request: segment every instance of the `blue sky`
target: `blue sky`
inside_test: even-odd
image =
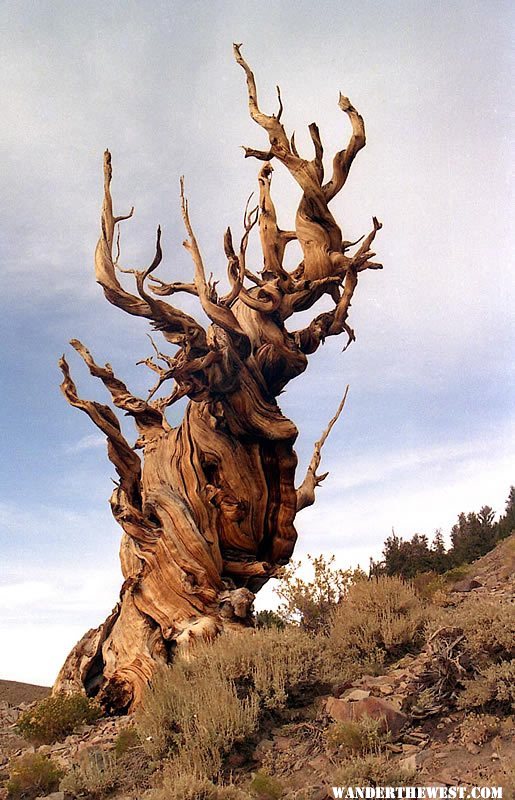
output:
[[[328,154],[342,147],[350,130],[336,103],[340,89],[364,115],[369,143],[354,164],[347,186],[332,206],[347,239],[368,231],[372,214],[383,221],[376,248],[385,270],[362,275],[350,315],[358,341],[343,355],[341,341],[330,341],[312,357],[308,372],[290,385],[280,404],[299,426],[300,480],[311,449],[349,382],[348,405],[325,447],[323,467],[331,472],[314,506],[298,515],[299,553],[336,553],[340,566],[367,565],[369,555],[377,557],[392,525],[399,534],[448,532],[459,511],[477,509],[486,502],[501,512],[513,474],[513,271],[510,265],[509,112],[511,3],[494,0],[320,2],[114,2],[6,2],[0,7],[2,93],[0,239],[3,274],[0,302],[3,453],[0,504],[1,570],[0,677],[50,683],[71,646],[88,627],[97,626],[114,604],[120,583],[117,553],[119,533],[108,508],[112,472],[101,437],[84,415],[67,406],[60,394],[57,361],[72,336],[82,339],[99,361],[109,361],[135,393],[144,393],[153,377],[134,362],[150,354],[146,322],[126,316],[106,302],[93,277],[92,256],[98,234],[102,153],[107,145],[113,154],[115,203],[122,213],[135,204],[136,215],[122,230],[123,262],[138,267],[152,259],[156,223],[162,224],[165,255],[161,277],[187,278],[191,272],[179,215],[178,178],[185,174],[192,218],[208,267],[223,278],[222,234],[229,223],[238,232],[246,197],[256,186],[257,163],[244,159],[239,145],[264,146],[263,133],[248,119],[243,75],[232,59],[231,41],[243,41],[245,55],[255,70],[263,108],[275,109],[275,84],[281,84],[286,129],[296,131],[297,145],[309,154],[308,123],[318,121]],[[290,178],[277,168],[273,179],[280,224],[290,228],[299,196]],[[105,399],[72,352],[70,360],[82,396]],[[260,606],[274,602],[266,588]]]

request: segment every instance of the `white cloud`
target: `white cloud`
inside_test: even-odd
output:
[[[375,485],[396,481],[396,476],[413,478],[417,474],[431,475],[436,482],[449,473],[467,473],[473,476],[484,472],[491,475],[490,466],[493,462],[498,470],[509,473],[510,464],[515,468],[515,460],[511,457],[515,449],[515,426],[509,426],[503,433],[459,442],[448,441],[443,444],[422,446],[417,448],[393,450],[389,452],[369,450],[363,455],[357,454],[352,456],[341,472],[337,462],[333,456],[331,466],[333,473],[331,481],[331,491],[345,491],[366,485]]]
[[[72,647],[88,629],[99,625],[106,617],[116,603],[122,579],[121,574],[115,565],[98,567],[74,565],[65,568],[52,565],[47,567],[17,564],[8,568],[6,578],[0,588],[0,604],[3,610],[0,631],[2,645],[0,659],[0,674],[1,678],[49,685],[54,681],[58,671]]]
[[[83,437],[74,443],[65,446],[65,452],[70,453],[78,453],[83,451],[101,448],[106,446],[106,437],[100,434],[91,434]]]

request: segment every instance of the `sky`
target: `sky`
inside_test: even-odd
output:
[[[383,222],[375,251],[385,270],[362,274],[349,317],[358,339],[344,354],[336,336],[311,357],[309,371],[292,382],[280,399],[282,409],[298,424],[299,484],[314,445],[349,383],[348,403],[324,448],[322,470],[330,472],[314,506],[299,514],[297,557],[334,553],[340,567],[367,566],[393,528],[404,538],[441,529],[447,537],[459,513],[490,505],[500,514],[515,476],[513,270],[510,264],[510,68],[509,42],[515,13],[504,0],[360,0],[283,0],[264,2],[223,0],[82,2],[5,0],[0,4],[1,129],[0,260],[2,266],[0,392],[2,439],[0,491],[0,678],[51,684],[69,650],[88,628],[98,626],[115,604],[121,581],[118,559],[120,532],[107,506],[114,474],[102,437],[85,415],[67,405],[59,390],[58,357],[66,351],[82,397],[107,400],[67,342],[78,337],[141,397],[154,381],[145,368],[134,363],[151,354],[147,324],[109,305],[95,281],[92,264],[102,196],[102,152],[108,146],[113,156],[115,207],[124,214],[134,205],[136,214],[121,230],[124,265],[142,267],[152,261],[157,223],[163,227],[164,262],[159,274],[166,280],[188,280],[191,274],[179,213],[179,175],[185,175],[191,217],[208,269],[224,279],[223,231],[230,224],[237,237],[247,196],[256,188],[257,162],[243,158],[242,145],[264,148],[266,135],[248,118],[243,71],[232,61],[232,41],[243,42],[243,52],[256,73],[262,109],[276,109],[275,85],[281,85],[286,130],[295,131],[299,150],[311,158],[307,124],[317,120],[329,159],[349,139],[349,123],[336,106],[340,89],[366,118],[367,146],[356,158],[346,187],[331,206],[347,240],[368,232],[373,214]],[[299,193],[280,165],[275,169],[273,190],[281,227],[291,228]],[[268,586],[258,596],[258,607],[273,607],[277,600]],[[178,424],[182,407],[172,408],[168,420]],[[255,239],[249,256],[258,261]]]

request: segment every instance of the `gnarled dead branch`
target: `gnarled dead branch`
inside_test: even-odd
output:
[[[110,152],[104,154],[104,193],[100,236],[95,255],[96,276],[108,301],[129,314],[145,317],[175,350],[165,353],[152,341],[153,355],[141,360],[157,377],[145,400],[134,396],[109,365],[99,366],[82,342],[71,340],[93,376],[103,381],[114,406],[134,419],[139,436],[133,447],[126,440],[114,411],[107,405],[79,398],[64,355],[61,361],[63,393],[70,404],[84,411],[106,436],[109,457],[119,476],[110,500],[112,512],[123,531],[120,553],[124,581],[117,606],[102,626],[86,634],[74,648],[56,680],[55,691],[82,688],[112,714],[136,706],[157,665],[166,663],[198,638],[210,638],[226,630],[253,625],[252,606],[255,593],[290,560],[296,541],[295,519],[297,512],[314,502],[316,489],[327,475],[318,474],[322,448],[346,401],[348,391],[315,447],[305,478],[296,490],[295,425],[282,414],[276,399],[290,381],[305,371],[309,357],[327,337],[346,333],[349,343],[355,336],[347,320],[361,271],[378,269],[371,247],[380,225],[374,217],[372,232],[353,244],[345,239],[327,204],[344,185],[355,156],[365,143],[364,121],[347,98],[340,96],[339,106],[352,123],[349,145],[334,156],[332,178],[324,184],[324,149],[317,124],[309,126],[314,152],[309,160],[302,157],[282,124],[283,104],[278,88],[278,113],[269,116],[260,110],[253,72],[235,44],[234,57],[245,73],[250,117],[268,134],[268,149],[246,149],[245,154],[264,162],[258,174],[259,200],[254,209],[248,200],[243,217],[243,233],[237,252],[229,228],[224,237],[228,285],[224,295],[206,269],[190,217],[182,179],[180,193],[182,214],[187,236],[184,244],[193,262],[193,279],[168,283],[156,274],[163,257],[159,227],[153,260],[146,269],[121,268],[118,224],[133,215],[114,216],[111,194],[112,169]],[[272,162],[287,169],[302,191],[293,231],[280,229],[271,192]],[[308,310],[326,293],[335,304],[302,329],[292,333],[284,325],[296,312]],[[161,298],[185,294],[195,297],[209,322],[206,326]],[[283,263],[287,244],[297,239],[303,254],[300,264],[290,272]],[[188,399],[182,421],[173,428],[166,419],[166,409],[182,397]],[[258,225],[262,257],[249,257],[249,237]],[[128,291],[122,282],[135,281],[135,294]],[[171,380],[173,389],[166,396],[162,392]]]

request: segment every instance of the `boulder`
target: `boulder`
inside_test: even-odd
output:
[[[37,797],[36,800],[65,800],[65,794],[63,791],[59,791],[53,793],[49,795],[41,796]]]
[[[388,701],[377,697],[370,696],[356,701],[349,701],[345,699],[329,698],[326,705],[326,711],[331,718],[336,721],[357,721],[367,716],[377,720],[383,720],[382,731],[390,731],[393,735],[397,735],[407,722],[407,716]]]
[[[473,589],[478,588],[482,586],[481,582],[474,578],[469,578],[457,582],[451,587],[451,592],[460,592],[464,593],[469,592]]]
[[[355,689],[345,695],[344,699],[348,701],[357,701],[362,700],[370,696],[370,691],[361,689]]]

